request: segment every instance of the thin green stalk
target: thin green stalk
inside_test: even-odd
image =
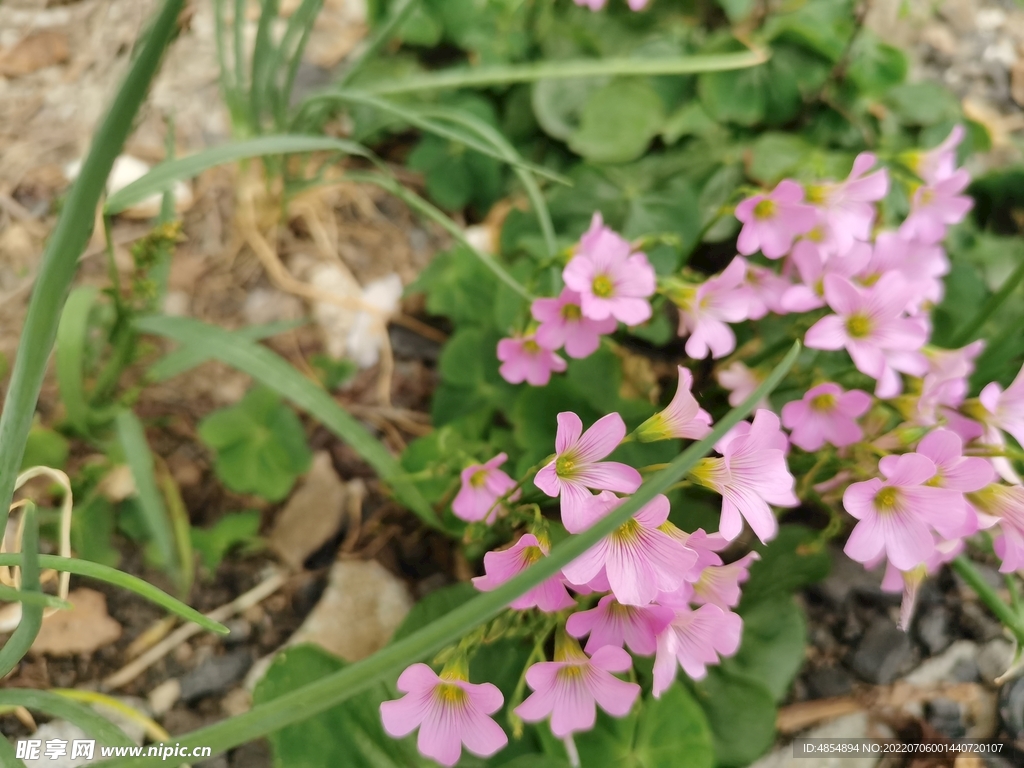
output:
[[[69,610],[74,607],[69,602],[58,597],[40,592],[17,589],[4,585],[0,585],[0,601],[9,602],[20,602],[26,605],[42,606],[44,608],[56,608],[62,610]]]
[[[50,555],[38,555],[39,567],[55,570],[94,579],[128,590],[178,616],[183,619],[200,625],[203,629],[220,634],[228,634],[228,628],[218,622],[214,621],[143,580],[113,568],[89,561]],[[0,553],[0,566],[23,566],[29,558],[20,553]]]
[[[0,679],[6,677],[22,659],[31,647],[41,627],[44,609],[40,603],[23,602],[20,622],[5,644],[0,649]],[[21,545],[23,553],[21,567],[21,589],[27,593],[41,593],[40,578],[38,523],[35,505],[30,503],[24,509],[24,525]]]
[[[1024,280],[1024,260],[1018,266],[1004,282],[1000,288],[982,307],[974,318],[964,326],[951,342],[951,348],[958,348],[970,342],[986,323],[1019,286]]]
[[[436,90],[497,86],[545,80],[621,76],[647,76],[688,74],[749,68],[765,63],[771,55],[767,50],[752,50],[736,53],[697,55],[662,59],[618,58],[545,61],[511,65],[455,68],[401,78],[388,79],[362,86],[364,91],[380,95],[391,95]]]
[[[40,271],[29,306],[0,420],[0,516],[0,531],[5,530],[9,506],[50,353],[53,346],[62,309],[76,271],[79,258],[92,234],[95,212],[113,164],[134,124],[134,118],[160,62],[163,53],[177,28],[177,20],[185,0],[166,0],[110,109],[96,133],[80,174],[71,189],[43,256]]]
[[[633,496],[584,532],[570,537],[553,548],[550,554],[495,590],[481,594],[411,635],[388,646],[366,659],[254,708],[246,714],[180,736],[181,743],[210,746],[215,754],[313,716],[394,675],[406,665],[428,657],[497,615],[515,598],[547,579],[616,530],[641,508],[683,476],[705,455],[722,436],[755,408],[756,404],[778,384],[797,358],[801,347],[798,341],[764,382],[738,407],[729,412],[705,439],[688,447],[665,470],[646,481]],[[100,763],[107,768],[150,765],[157,761],[147,758],[126,758]]]
[[[1003,601],[995,590],[984,578],[966,556],[960,555],[952,561],[953,568],[975,592],[982,601],[1003,625],[1012,632],[1018,644],[1024,646],[1024,618]]]
[[[419,0],[401,0],[394,8],[385,23],[376,30],[364,47],[355,53],[353,60],[339,78],[337,85],[341,87],[348,83],[367,61],[371,60],[382,47],[389,41],[400,26],[411,14],[418,5]]]
[[[401,199],[412,208],[444,229],[461,244],[468,249],[503,282],[527,301],[532,301],[535,297],[510,274],[490,255],[477,250],[469,241],[463,229],[437,208],[390,177],[371,172],[352,171],[345,174],[345,178],[352,181],[374,184],[388,191]]]
[[[104,746],[132,746],[133,742],[115,725],[108,719],[97,713],[91,708],[54,692],[22,688],[0,690],[0,706],[20,706],[71,722],[76,725]]]

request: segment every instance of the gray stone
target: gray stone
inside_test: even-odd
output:
[[[931,608],[919,616],[914,628],[917,637],[925,647],[930,655],[934,655],[940,653],[948,647],[952,641],[949,630],[950,616],[948,609],[940,606]]]
[[[208,659],[181,678],[181,699],[188,703],[207,696],[223,693],[243,678],[254,662],[248,649],[237,649]]]
[[[879,570],[869,571],[841,553],[832,552],[833,563],[829,575],[816,587],[821,595],[835,606],[843,606],[852,596],[875,597],[883,594],[880,587],[882,574]]]
[[[251,636],[252,632],[252,624],[246,619],[238,616],[237,618],[226,621],[225,624],[229,631],[227,635],[222,637],[221,642],[226,646],[233,646],[240,645],[247,642]]]
[[[1012,662],[1013,656],[1013,645],[1008,641],[1002,638],[997,638],[985,644],[978,655],[977,662],[980,675],[985,683],[992,684],[1008,670]]]
[[[960,625],[970,637],[981,642],[986,642],[1003,636],[1003,628],[1000,622],[995,619],[979,604],[971,602],[964,602],[960,608]]]
[[[232,751],[230,758],[230,768],[272,768],[272,758],[270,749],[265,739],[245,744]]]
[[[865,681],[877,684],[887,684],[895,680],[913,660],[913,650],[909,637],[890,620],[882,617],[874,622],[862,638],[853,655],[851,667],[855,674]]]
[[[970,641],[962,640],[953,644],[941,654],[927,660],[905,677],[905,682],[916,686],[927,687],[945,683],[950,680],[957,665],[964,663],[974,663],[979,653],[979,647]]]
[[[809,673],[806,678],[807,685],[812,698],[818,699],[838,697],[846,695],[852,690],[852,677],[846,670],[840,667],[822,667]]]
[[[952,739],[959,739],[965,737],[967,729],[963,720],[963,711],[961,705],[955,701],[943,698],[938,698],[925,703],[925,716],[928,723],[941,733]]]

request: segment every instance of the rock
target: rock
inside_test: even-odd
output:
[[[867,758],[862,755],[847,757],[836,755],[825,755],[818,757],[794,758],[792,746],[786,745],[776,749],[768,755],[755,762],[750,768],[872,768],[878,764],[880,758]],[[814,739],[865,738],[877,735],[869,732],[868,716],[863,711],[838,718],[805,732],[801,736]]]
[[[998,707],[999,719],[1005,729],[1015,741],[1024,737],[1024,677],[1016,677],[1009,681],[1001,687],[998,699]]]
[[[829,575],[815,589],[827,600],[837,607],[845,604],[851,596],[876,597],[884,595],[881,590],[882,573],[878,571],[869,571],[859,564],[841,554],[833,553],[833,563]],[[897,595],[897,604],[901,598]]]
[[[278,514],[267,538],[273,551],[288,565],[295,570],[300,570],[307,557],[318,549],[338,532],[346,512],[347,488],[334,471],[331,455],[326,450],[315,453],[311,467],[299,489],[293,493],[286,505]]]
[[[1018,106],[1024,107],[1024,57],[1016,62],[1011,72],[1011,96]]]
[[[950,679],[955,682],[972,683],[980,682],[981,678],[980,671],[976,659],[961,659],[956,662],[950,672]]]
[[[98,756],[98,751],[94,750],[93,760],[83,757],[71,758],[72,742],[79,740],[87,740],[92,738],[74,724],[61,720],[54,720],[40,726],[30,738],[42,741],[41,749],[45,750],[47,741],[52,740],[59,740],[67,742],[64,755],[56,756],[52,759],[47,756],[45,751],[40,752],[40,757],[36,759],[26,759],[22,761],[26,768],[75,768],[93,763]]]
[[[947,25],[937,21],[926,26],[921,35],[921,40],[931,48],[948,58],[952,58],[957,53],[958,47],[958,42],[956,37]]]
[[[226,755],[221,755],[192,764],[194,768],[229,768],[229,762]]]
[[[171,678],[153,688],[148,697],[148,703],[155,716],[160,717],[170,710],[181,697],[181,685],[179,680]]]
[[[974,663],[979,654],[979,647],[973,642],[962,640],[952,644],[943,654],[927,660],[905,677],[905,682],[918,686],[926,687],[948,682],[953,675],[953,671],[959,663]]]
[[[991,685],[1009,669],[1013,659],[1013,644],[1001,637],[987,642],[982,648],[977,657],[977,664],[982,681]]]
[[[927,609],[915,622],[914,631],[917,637],[927,649],[929,655],[936,655],[946,649],[952,641],[949,630],[950,616],[948,609],[940,606]]]
[[[862,680],[877,684],[890,684],[913,660],[913,650],[909,637],[890,620],[886,618],[880,618],[871,625],[859,643],[851,661],[851,668]]]
[[[56,656],[70,656],[88,654],[119,639],[122,633],[122,626],[108,615],[106,596],[99,592],[84,587],[71,591],[67,599],[74,606],[73,610],[59,611],[43,621],[42,627],[31,648],[32,653]]]
[[[967,730],[963,720],[963,712],[960,704],[952,699],[938,698],[925,703],[925,717],[928,723],[937,730],[951,739],[962,739],[966,734]]]
[[[387,643],[412,606],[412,601],[406,585],[375,561],[351,561],[337,561],[331,568],[327,586],[317,605],[288,642],[289,646],[310,641],[349,662],[355,662],[372,654]]]
[[[837,697],[849,694],[852,689],[852,679],[849,673],[840,667],[822,667],[811,672],[807,675],[806,680],[811,697],[816,699]]]
[[[413,331],[402,326],[392,325],[388,330],[393,351],[396,358],[418,360],[432,363],[436,363],[440,355],[441,345],[436,341],[428,339]]]
[[[181,678],[181,698],[186,704],[206,696],[223,693],[243,678],[254,662],[248,649],[238,649],[208,659]]]
[[[229,632],[227,635],[222,637],[221,641],[224,645],[229,647],[239,645],[248,641],[252,633],[252,624],[244,618],[238,617],[233,619],[225,621],[224,625],[228,628]]]
[[[120,155],[115,160],[107,182],[107,195],[112,195],[146,175],[150,170],[149,164],[144,161],[130,155]],[[150,219],[159,215],[162,205],[163,195],[158,193],[144,199],[119,214],[134,219]],[[193,195],[190,185],[182,181],[176,181],[172,187],[175,211],[180,214],[186,211],[193,205]],[[76,161],[65,167],[65,174],[69,181],[73,181],[78,175],[81,169],[81,161]]]
[[[244,713],[248,711],[252,708],[252,697],[249,691],[242,687],[231,690],[221,701],[221,708],[226,717],[233,717]]]
[[[44,68],[66,62],[70,55],[68,34],[54,30],[42,30],[31,32],[10,48],[0,52],[0,76],[13,78],[27,75]]]
[[[986,642],[1003,636],[1003,628],[1000,622],[995,619],[979,604],[971,602],[964,602],[960,607],[960,625],[971,638],[981,642]]]

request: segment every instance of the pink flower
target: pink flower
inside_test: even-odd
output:
[[[632,652],[641,655],[651,655],[656,651],[657,637],[674,618],[674,612],[669,608],[657,605],[635,606],[621,604],[611,595],[606,595],[599,601],[598,606],[590,610],[574,613],[566,620],[566,631],[577,639],[589,634],[585,652],[592,654],[602,647],[611,646],[622,648],[625,643]]]
[[[900,234],[909,239],[915,239],[928,244],[937,243],[945,237],[947,226],[961,222],[973,206],[973,200],[968,196],[959,194],[970,184],[970,176],[966,170],[959,170],[946,179],[918,188],[911,199],[911,212],[900,227]]]
[[[978,398],[990,415],[986,419],[986,423],[1002,430],[1012,435],[1020,444],[1024,446],[1024,368],[1022,368],[1005,392],[997,382],[991,382],[983,388]]]
[[[587,7],[592,11],[600,11],[605,5],[607,0],[573,0],[578,6]]]
[[[582,555],[563,568],[563,575],[572,584],[586,585],[604,571],[615,598],[622,604],[640,606],[647,605],[656,599],[660,591],[670,592],[678,588],[687,572],[697,558],[695,553],[658,528],[667,521],[670,507],[668,499],[662,495],[658,495],[618,529]],[[602,516],[621,504],[622,500],[609,493],[602,493],[598,498]]]
[[[699,604],[710,603],[718,606],[724,610],[737,606],[741,597],[740,585],[748,579],[751,565],[761,557],[758,553],[752,551],[732,563],[725,565],[707,565],[701,570],[699,579],[693,584],[692,602]]]
[[[462,485],[452,504],[453,513],[462,520],[473,522],[485,519],[494,507],[498,499],[517,485],[506,473],[497,468],[508,459],[504,451],[484,464],[471,465],[462,471],[460,476]],[[518,497],[518,491],[510,499]]]
[[[928,484],[943,488],[947,488],[963,493],[979,491],[995,480],[995,474],[991,464],[981,457],[963,457],[963,443],[958,435],[948,429],[936,429],[924,437],[918,445],[916,452],[932,460],[936,468],[936,473]]]
[[[860,282],[867,284],[876,280],[888,271],[899,271],[912,288],[908,309],[915,312],[924,302],[939,303],[944,295],[944,285],[942,279],[950,270],[950,262],[941,246],[907,239],[897,232],[881,232],[877,236],[870,260],[858,274]]]
[[[898,456],[884,456],[879,463],[880,472],[886,477],[885,481],[878,478],[851,484],[844,493],[843,502],[845,508],[858,522],[848,540],[844,550],[849,557],[863,563],[875,560],[884,552],[890,562],[900,570],[908,570],[928,560],[935,551],[934,529],[947,539],[957,538],[964,525],[960,495],[956,491],[925,485],[937,473],[933,460],[919,454],[911,453]]]
[[[565,287],[558,298],[541,298],[534,301],[531,308],[532,315],[540,324],[535,333],[535,338],[538,344],[547,349],[556,350],[564,345],[566,353],[571,358],[586,358],[598,349],[601,335],[614,332],[617,326],[616,318],[609,316],[598,322],[582,315],[580,294]]]
[[[984,348],[984,341],[978,340],[958,350],[924,349],[928,364],[928,370],[923,379],[921,395],[918,400],[915,422],[927,425],[935,424],[940,414],[960,407],[966,398],[969,386],[968,377],[974,372],[974,361]]]
[[[915,173],[927,184],[935,184],[950,177],[956,172],[957,156],[957,148],[966,134],[962,125],[956,125],[946,139],[938,146],[925,152],[919,152],[909,153],[908,164]]]
[[[817,451],[827,442],[832,445],[842,447],[862,440],[863,432],[856,420],[867,412],[871,405],[871,397],[860,390],[844,392],[838,384],[824,383],[810,389],[801,400],[788,403],[782,408],[782,424],[791,431],[790,438],[791,442],[807,452]]]
[[[885,354],[891,352],[917,352],[927,340],[927,329],[917,322],[902,315],[913,290],[898,273],[887,273],[870,289],[859,288],[848,280],[834,275],[825,276],[825,297],[835,314],[824,317],[807,331],[805,342],[809,348],[831,350],[846,348],[858,370],[882,383],[888,377],[892,376],[892,361]]]
[[[740,533],[744,518],[760,540],[765,543],[777,534],[778,524],[769,504],[780,506],[796,506],[798,501],[793,492],[795,481],[786,464],[785,451],[787,440],[781,430],[778,416],[767,410],[756,410],[753,423],[741,422],[715,448],[723,458],[704,458],[690,473],[696,482],[721,494],[723,498],[720,532],[727,540],[734,540]]]
[[[818,206],[822,212],[829,234],[833,238],[840,253],[846,253],[856,240],[869,241],[876,212],[872,203],[884,198],[888,192],[889,182],[887,171],[883,169],[868,174],[878,161],[872,153],[861,153],[856,158],[848,178],[842,183],[829,183],[808,187],[808,201]]]
[[[678,307],[680,316],[679,336],[690,335],[685,347],[686,354],[694,359],[703,359],[710,352],[713,358],[720,358],[735,350],[736,338],[728,323],[738,323],[748,318],[752,299],[750,288],[743,283],[747,265],[744,259],[736,257],[720,275],[710,278],[699,286],[673,290],[669,296]]]
[[[756,195],[741,202],[736,208],[735,215],[744,225],[739,235],[737,246],[741,254],[750,255],[760,250],[768,258],[780,258],[790,251],[795,237],[813,229],[817,221],[817,213],[811,206],[803,204],[804,190],[799,184],[791,180],[782,180],[769,195]]]
[[[517,384],[525,381],[534,386],[543,386],[548,383],[552,372],[564,372],[567,366],[565,361],[553,352],[539,345],[533,335],[517,338],[506,338],[497,343],[497,357],[503,363],[498,370],[508,383]]]
[[[641,442],[649,442],[674,438],[701,439],[710,432],[711,417],[707,412],[700,408],[691,391],[693,380],[691,372],[682,366],[678,366],[679,381],[676,393],[667,408],[644,422],[636,431],[636,437]]]
[[[982,490],[968,495],[968,500],[982,513],[997,518],[999,527],[999,534],[993,542],[995,552],[1002,562],[999,571],[1005,573],[1011,573],[1024,569],[1024,487],[1018,485],[1012,486],[993,484]]]
[[[582,237],[576,254],[563,270],[563,280],[568,287],[580,295],[582,314],[591,320],[602,321],[612,317],[630,326],[641,324],[651,317],[652,312],[648,298],[654,294],[656,287],[656,276],[644,253],[633,253],[630,243],[604,225],[600,213],[595,213],[590,229]]]
[[[649,0],[628,0],[628,4],[631,10],[635,11],[639,11],[644,9],[648,5]]]
[[[808,240],[797,242],[790,257],[799,274],[802,284],[793,285],[787,289],[781,300],[784,309],[789,312],[806,312],[824,306],[824,278],[828,275],[836,275],[846,278],[852,278],[860,273],[868,263],[872,253],[871,246],[866,243],[854,243],[846,254],[823,261],[818,249],[810,246]]]
[[[718,663],[720,656],[730,656],[738,650],[742,631],[742,620],[740,616],[708,602],[695,610],[684,608],[676,610],[673,622],[658,636],[657,653],[654,668],[653,694],[657,699],[676,679],[677,662],[693,680],[700,680],[706,676],[706,665]]]
[[[789,311],[783,306],[782,299],[785,294],[792,286],[792,281],[769,268],[747,263],[746,270],[746,283],[750,290],[751,306],[748,312],[748,319],[755,320],[761,319],[769,313],[784,315]]]
[[[551,732],[558,738],[564,738],[575,732],[590,730],[595,725],[596,705],[613,717],[624,717],[629,712],[640,693],[639,685],[619,680],[611,673],[627,671],[632,665],[631,657],[625,650],[607,645],[600,648],[588,660],[573,640],[563,645],[575,647],[555,655],[559,660],[534,664],[526,672],[526,682],[534,692],[513,711],[526,722],[539,722],[550,715]]]
[[[549,496],[560,496],[562,521],[569,533],[579,532],[590,523],[587,508],[594,498],[588,489],[608,490],[623,493],[633,493],[643,482],[638,471],[622,463],[599,461],[612,452],[621,442],[626,432],[625,424],[618,413],[608,414],[597,421],[583,434],[581,418],[571,412],[564,412],[557,415],[556,454],[553,460],[539,471],[534,480],[537,487]]]
[[[417,746],[422,754],[446,766],[453,766],[460,758],[463,744],[471,753],[481,757],[489,757],[507,745],[507,736],[490,716],[503,705],[503,696],[496,686],[489,683],[473,684],[454,676],[440,677],[426,664],[416,663],[407,668],[398,679],[397,689],[407,695],[398,700],[383,702],[379,707],[385,731],[394,738],[403,738],[419,727]]]
[[[730,393],[727,400],[731,406],[736,407],[746,400],[757,388],[762,382],[757,373],[739,361],[734,361],[727,366],[715,368],[714,375],[719,385]],[[756,407],[770,410],[770,406],[766,398],[762,398]]]
[[[488,552],[484,557],[485,576],[472,578],[473,584],[479,591],[492,591],[512,578],[548,554],[548,546],[540,541],[532,534],[527,533],[521,536],[514,546],[505,550]],[[536,586],[511,602],[509,607],[518,610],[525,610],[536,607],[545,612],[553,613],[574,606],[575,602],[562,583],[560,575],[556,575]]]

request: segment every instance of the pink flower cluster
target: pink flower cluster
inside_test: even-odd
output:
[[[606,4],[607,0],[574,0],[576,5],[586,7],[595,12],[603,9]],[[648,4],[650,0],[627,0],[628,5],[632,11],[639,11],[644,9]]]
[[[594,726],[598,706],[612,716],[626,716],[640,694],[640,686],[616,676],[632,668],[631,655],[655,655],[653,694],[657,698],[675,681],[679,666],[693,679],[704,678],[707,666],[738,651],[743,622],[734,610],[756,552],[727,564],[720,554],[740,533],[745,518],[763,542],[774,536],[777,526],[769,504],[795,505],[794,482],[784,459],[789,446],[776,415],[760,409],[752,421],[735,426],[715,447],[720,457],[707,459],[691,473],[693,480],[723,495],[722,532],[684,532],[669,521],[670,501],[659,494],[604,539],[553,576],[513,601],[509,608],[556,614],[554,658],[532,664],[525,672],[525,682],[532,693],[510,711],[525,722],[549,721],[552,733],[562,740]],[[575,412],[558,414],[555,453],[533,477],[537,489],[560,502],[561,523],[570,535],[581,533],[622,504],[641,484],[641,473],[629,465],[607,459],[626,438],[626,427],[619,413],[608,414],[586,429]],[[434,675],[425,665],[412,665],[398,681],[404,698],[381,706],[387,732],[400,737],[418,728],[420,751],[450,766],[463,748],[485,757],[503,747],[508,738],[489,718],[504,702],[489,684],[476,686],[461,678]],[[489,461],[466,469],[452,509],[465,520],[491,522],[506,514],[520,487],[498,468],[507,458],[502,454]],[[643,442],[676,438],[700,439],[710,432],[711,418],[693,397],[691,372],[679,366],[679,386],[670,404],[636,430],[632,437]],[[484,555],[484,574],[473,581],[483,592],[495,589],[550,554],[545,526],[533,525],[510,546]]]
[[[582,237],[574,255],[563,270],[564,288],[557,298],[538,298],[530,307],[535,326],[519,337],[502,339],[497,345],[497,355],[502,364],[499,371],[506,380],[514,384],[526,382],[533,386],[545,386],[553,372],[565,372],[567,362],[556,353],[562,348],[569,357],[576,359],[587,358],[599,348],[601,336],[615,331],[620,321],[630,327],[646,322],[651,316],[650,298],[656,290],[655,273],[645,254],[633,251],[632,244],[604,225],[601,215],[596,213],[590,228]]]

